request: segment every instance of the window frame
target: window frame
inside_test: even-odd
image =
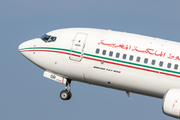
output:
[[[156,64],[156,60],[153,59],[151,62],[151,65],[155,65]]]
[[[102,55],[106,55],[107,51],[105,50],[103,50],[102,53]]]
[[[45,34],[41,37],[41,41],[42,39],[45,43],[54,42],[56,41],[57,37]],[[55,40],[50,39],[52,38],[55,38]],[[50,37],[48,39],[45,37]]]
[[[133,61],[134,57],[133,55],[130,55],[129,58],[130,61]]]
[[[116,54],[116,58],[118,58],[120,57],[120,53],[117,52]],[[118,54],[118,57],[117,56]]]
[[[113,55],[113,51],[110,51],[109,54],[110,57],[114,56]]]
[[[98,47],[95,52],[97,54],[99,54],[100,53],[100,49]]]
[[[127,54],[123,54],[122,59],[126,60],[125,59],[127,58]]]
[[[167,64],[167,68],[169,68],[170,69],[172,65],[173,64],[169,63]],[[169,65],[170,65],[170,66],[169,67]]]
[[[136,59],[136,62],[140,62],[141,59],[142,58],[138,56]]]
[[[144,61],[145,64],[148,64],[149,59],[147,58],[145,58]]]
[[[177,70],[179,66],[178,64],[175,64],[174,67],[175,70]]]
[[[162,61],[160,61],[159,64],[160,67],[163,67],[164,62]]]

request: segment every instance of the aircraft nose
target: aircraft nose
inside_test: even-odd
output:
[[[28,50],[32,47],[32,41],[34,40],[31,40],[24,42],[20,44],[18,48],[21,54],[27,58],[30,59],[30,54]]]
[[[32,43],[32,40],[30,40],[25,42],[24,42],[20,44],[18,48],[20,52],[21,51],[24,50],[30,47],[31,47]]]

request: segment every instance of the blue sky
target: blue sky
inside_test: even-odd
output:
[[[131,94],[131,98],[129,100],[125,92],[76,82],[72,82],[72,99],[68,101],[62,101],[59,96],[59,93],[64,89],[64,85],[50,80],[43,77],[43,70],[35,66],[21,55],[18,50],[19,44],[27,40],[42,36],[45,33],[57,29],[75,27],[83,27],[107,29],[118,31],[123,31],[171,40],[180,42],[180,0],[152,0],[150,1],[140,0],[62,0],[14,0],[0,0],[0,14],[1,56],[1,60],[0,99],[0,120],[10,120],[14,119],[19,120],[30,120],[35,119],[50,120],[48,119],[57,120],[61,119],[72,120],[86,120],[99,119],[103,120],[118,119],[133,120],[131,119],[142,120],[160,119],[167,120],[175,119],[162,114],[162,100],[160,99],[135,94]]]

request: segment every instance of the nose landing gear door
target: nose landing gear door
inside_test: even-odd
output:
[[[74,39],[73,41],[72,39],[72,44],[70,56],[69,58],[72,60],[80,62],[82,60],[85,46],[86,45],[86,41],[88,34],[84,33],[77,33]]]

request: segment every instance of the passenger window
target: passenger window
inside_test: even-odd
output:
[[[102,54],[105,55],[106,55],[106,50],[103,50]]]
[[[151,64],[154,65],[155,65],[155,62],[157,61],[153,60],[152,60]]]
[[[123,54],[123,59],[126,59],[127,55],[125,54]]]
[[[116,53],[116,58],[119,58],[120,54],[121,53]]]
[[[109,53],[109,57],[110,55],[112,58],[113,52],[111,50]]]
[[[145,64],[149,63],[148,62],[148,58],[145,58],[144,61]]]
[[[162,67],[163,66],[163,62],[161,61],[160,60],[159,66]]]
[[[97,48],[96,50],[96,54],[99,54],[100,51],[101,50]]]
[[[132,55],[130,55],[129,60],[132,61],[134,56]]]
[[[140,57],[137,57],[136,61],[139,62],[140,62]]]
[[[178,69],[178,65],[176,64],[175,63],[174,69],[177,70]]]
[[[171,63],[168,63],[167,67],[170,68],[171,68]]]

